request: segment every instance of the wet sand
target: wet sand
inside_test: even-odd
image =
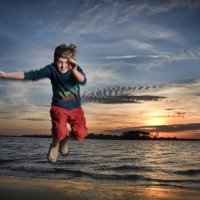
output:
[[[43,199],[51,200],[65,200],[128,200],[164,200],[168,199],[173,200],[200,200],[200,191],[191,189],[162,188],[143,188],[132,186],[122,186],[112,184],[112,185],[104,183],[97,183],[93,184],[88,182],[80,182],[69,180],[65,180],[61,181],[53,180],[30,179],[26,179],[11,177],[0,176],[0,200],[45,200]]]

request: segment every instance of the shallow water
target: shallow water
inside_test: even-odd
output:
[[[118,140],[86,140],[81,143],[74,141],[69,141],[70,154],[66,157],[59,156],[57,164],[50,164],[46,158],[51,138],[36,138],[14,137],[0,137],[0,175],[9,176],[48,179],[70,179],[86,181],[90,182],[95,181],[104,181],[117,184],[141,186],[144,187],[156,187],[160,186],[169,187],[191,188],[200,189],[200,141],[177,141],[135,140],[130,141]]]

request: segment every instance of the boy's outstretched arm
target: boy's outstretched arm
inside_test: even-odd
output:
[[[13,72],[7,73],[0,71],[0,78],[15,79],[24,79],[24,72],[22,71],[17,72]]]

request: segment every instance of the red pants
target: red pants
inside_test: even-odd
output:
[[[51,113],[52,129],[52,133],[54,136],[55,137],[60,140],[64,139],[67,136],[69,136],[69,132],[67,128],[67,123],[69,123],[71,127],[71,133],[74,138],[78,141],[80,142],[88,135],[87,131],[86,122],[84,115],[84,113],[81,107],[78,107],[74,109],[68,110],[67,109],[55,106],[51,106],[50,115]]]

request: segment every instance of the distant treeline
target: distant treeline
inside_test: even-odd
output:
[[[44,135],[46,134],[40,135],[42,134],[38,135],[40,134],[34,135],[30,135],[26,134],[28,135],[23,135],[20,137],[28,137],[41,138],[51,138],[53,136],[49,135]]]
[[[153,134],[148,132],[136,130],[130,130],[132,131],[123,132],[122,135],[111,135],[99,134],[91,133],[84,139],[98,139],[115,140],[187,140],[185,139],[179,139],[175,137],[159,137],[159,134],[157,133]],[[47,138],[51,138],[51,135],[23,135],[20,137],[32,137]],[[189,140],[199,140],[197,139],[186,139]]]
[[[161,139],[171,139],[176,140],[179,139],[175,137],[173,138],[167,137],[169,138],[162,138],[164,137],[160,138],[159,139],[158,134],[151,134],[148,132],[136,130],[130,130],[132,131],[123,132],[122,135],[112,135],[96,134],[92,133],[87,136],[86,139],[104,139],[121,140],[144,140]]]

